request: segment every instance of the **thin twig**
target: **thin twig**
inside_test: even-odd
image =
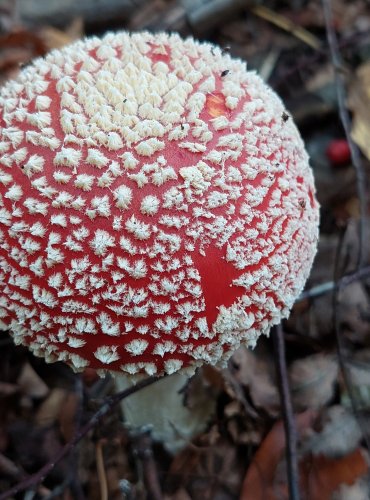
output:
[[[320,39],[301,26],[298,26],[292,21],[288,18],[272,10],[265,6],[261,5],[257,5],[250,8],[251,12],[256,15],[264,19],[277,26],[283,30],[290,33],[297,38],[312,48],[316,50],[320,48],[321,44]]]
[[[279,85],[284,84],[295,74],[300,72],[302,69],[313,68],[314,64],[319,62],[322,57],[326,58],[329,54],[329,50],[325,47],[322,47],[309,56],[304,56],[300,57],[298,62],[290,67],[283,71],[281,75],[276,78],[272,85],[276,89]],[[345,39],[340,40],[339,47],[341,49],[351,48],[352,44],[356,46],[356,48],[361,47],[362,39],[364,39],[365,44],[370,34],[370,29],[365,29],[367,30],[356,31]]]
[[[286,454],[289,496],[290,500],[299,500],[300,496],[299,491],[299,478],[297,452],[297,434],[292,403],[290,393],[286,360],[284,333],[281,324],[274,327],[273,334],[274,348],[276,356],[278,381],[282,412],[286,439]]]
[[[340,118],[350,150],[353,165],[356,173],[357,189],[357,193],[359,201],[360,220],[359,233],[359,248],[357,262],[357,269],[363,266],[365,258],[365,231],[367,202],[366,191],[366,179],[359,149],[351,137],[351,122],[349,113],[346,104],[346,97],[344,84],[341,69],[343,65],[342,59],[340,54],[338,40],[334,28],[332,12],[330,0],[322,0],[326,30],[327,39],[330,51],[331,58],[335,74],[335,81]]]
[[[300,302],[307,299],[317,298],[318,297],[334,291],[338,286],[341,290],[354,282],[370,277],[370,266],[366,266],[361,268],[354,272],[346,274],[340,278],[335,281],[330,281],[322,283],[307,290],[301,293],[296,302]]]
[[[100,487],[100,496],[101,500],[108,500],[108,491],[107,478],[104,464],[103,449],[103,444],[101,439],[96,444],[96,460],[97,470]]]
[[[61,461],[76,445],[88,432],[96,426],[98,422],[116,406],[118,402],[143,388],[156,382],[159,379],[155,377],[150,377],[138,382],[135,386],[134,386],[111,396],[105,402],[100,408],[80,430],[76,434],[69,442],[65,444],[55,456],[54,459],[45,464],[38,472],[26,478],[16,485],[0,495],[0,500],[7,500],[16,494],[29,488],[33,487],[37,484],[41,483],[46,476],[54,469],[55,465]]]

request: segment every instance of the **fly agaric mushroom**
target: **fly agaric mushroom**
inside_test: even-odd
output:
[[[241,343],[253,348],[259,335],[268,333],[271,327],[287,315],[307,278],[316,250],[319,217],[312,174],[300,135],[276,94],[240,61],[232,58],[216,46],[173,35],[142,33],[118,33],[84,40],[40,58],[2,88],[0,96],[0,324],[10,330],[16,343],[25,345],[48,362],[62,360],[78,371],[88,368],[134,377],[192,372],[203,363],[223,365]]]

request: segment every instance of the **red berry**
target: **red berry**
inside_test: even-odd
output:
[[[351,154],[349,145],[346,139],[336,139],[329,142],[327,147],[326,152],[327,157],[333,166],[343,165],[349,163],[351,158]]]

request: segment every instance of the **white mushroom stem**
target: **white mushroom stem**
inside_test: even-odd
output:
[[[122,400],[121,405],[125,423],[128,427],[137,428],[151,426],[153,439],[162,442],[166,449],[172,453],[178,452],[181,448],[185,447],[192,438],[204,430],[209,421],[210,415],[210,404],[199,404],[190,409],[184,405],[184,390],[189,379],[187,375],[176,373],[169,376],[164,377],[148,387],[146,387]],[[133,386],[135,382],[123,376],[115,376],[116,390],[121,391]]]

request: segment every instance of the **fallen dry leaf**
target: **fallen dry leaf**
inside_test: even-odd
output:
[[[62,435],[65,442],[69,441],[74,437],[76,430],[76,413],[78,408],[79,402],[78,397],[76,393],[69,392],[64,399],[62,407],[58,417],[61,435]]]
[[[357,406],[366,409],[370,407],[370,349],[364,349],[353,354],[347,362],[347,368],[350,379],[351,389],[356,401]],[[342,398],[343,403],[350,404],[350,402],[346,387],[343,387]]]
[[[83,37],[84,33],[83,24],[83,20],[80,18],[76,18],[66,30],[61,30],[51,26],[44,26],[37,32],[45,44],[48,50],[59,49]]]
[[[353,113],[352,130],[351,134],[353,139],[360,148],[365,156],[370,160],[370,144],[369,140],[370,130],[370,62],[368,61],[360,66],[352,79],[349,92],[348,105]]]
[[[342,484],[338,490],[333,495],[332,500],[369,500],[370,496],[369,484],[365,477],[358,480],[352,485]]]
[[[277,491],[275,480],[275,476],[279,463],[284,459],[285,439],[284,425],[282,421],[278,421],[272,428],[263,441],[256,453],[247,471],[244,481],[241,493],[240,500],[282,500],[287,498],[287,485],[279,484],[279,491]],[[296,416],[296,424],[298,433],[302,433],[311,427],[316,415],[315,412],[309,410]]]
[[[309,408],[320,408],[332,399],[334,392],[334,388],[338,373],[338,363],[333,355],[319,353],[294,361],[289,369],[289,375],[290,379],[293,403],[296,409],[303,410]]]
[[[328,63],[321,68],[309,78],[306,84],[306,87],[309,92],[316,93],[321,93],[322,89],[332,84],[334,80],[335,76],[334,69],[332,65]]]
[[[355,282],[345,287],[340,294],[340,305],[339,316],[340,322],[346,330],[346,336],[355,342],[360,342],[366,340],[369,332],[369,321],[367,316],[367,312],[370,308],[369,295],[361,282]]]
[[[29,31],[22,29],[14,29],[13,31],[1,36],[0,39],[0,50],[2,51],[13,48],[20,47],[27,49],[35,55],[43,55],[45,52],[45,46],[42,40],[35,34]]]
[[[339,405],[334,405],[325,410],[320,416],[318,423],[320,427],[320,431],[313,431],[304,441],[302,448],[305,453],[309,452],[315,455],[323,454],[327,457],[340,457],[352,452],[357,448],[362,437],[362,434],[356,419],[352,411]]]
[[[301,463],[301,474],[302,488],[306,493],[308,500],[332,500],[333,493],[343,484],[349,485],[354,484],[356,480],[364,475],[368,472],[368,466],[365,453],[360,447],[353,452],[348,454],[341,458],[329,458],[321,455],[304,459]]]
[[[27,63],[37,56],[44,55],[47,49],[40,37],[38,35],[23,29],[15,29],[11,32],[0,36],[0,82],[9,78],[15,77],[19,70],[20,65]]]
[[[40,399],[45,397],[49,392],[49,388],[45,383],[39,376],[28,362],[23,365],[22,370],[18,378],[17,383],[22,393],[23,394],[31,398],[35,398]]]
[[[41,405],[38,410],[35,416],[35,423],[40,426],[47,426],[55,422],[59,415],[62,408],[66,401],[68,396],[68,392],[64,389],[59,388],[55,388],[51,390],[49,395]]]
[[[311,500],[332,500],[333,493],[339,489],[342,484],[350,485],[365,474],[368,468],[365,452],[360,447],[340,458],[331,458],[320,455],[307,454],[302,456],[299,463],[300,481],[300,488],[303,498]],[[240,500],[288,500],[288,486],[279,473],[284,460],[285,436],[283,422],[279,420],[267,435],[255,455],[247,471],[243,485]],[[307,433],[314,423],[315,412],[309,410],[296,416],[296,422],[298,434]]]
[[[240,347],[234,354],[232,359],[235,367],[234,376],[237,381],[244,387],[248,389],[251,399],[256,407],[262,408],[272,416],[276,417],[279,413],[280,403],[279,396],[275,379],[275,366],[268,354],[260,351],[253,351],[244,347]]]
[[[188,448],[184,450],[174,458],[166,478],[165,490],[171,494],[170,499],[175,492],[185,488],[191,499],[205,498],[210,499],[223,497],[219,496],[222,491],[226,491],[230,494],[226,498],[235,498],[240,490],[241,484],[241,475],[242,471],[245,466],[237,453],[237,449],[228,439],[220,438],[214,446],[208,446],[203,448],[197,447]]]

